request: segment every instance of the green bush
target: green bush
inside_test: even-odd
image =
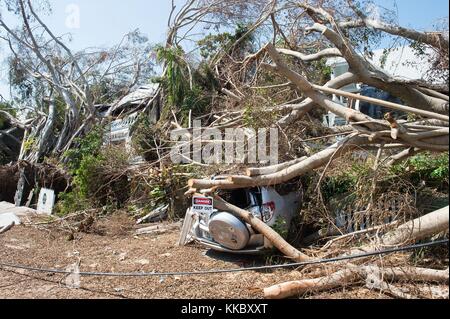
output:
[[[74,184],[82,198],[89,200],[94,206],[103,206],[109,204],[120,206],[128,200],[129,192],[129,184],[127,175],[125,173],[129,165],[129,159],[127,154],[123,148],[117,147],[108,147],[101,150],[97,156],[93,155],[84,156],[79,167],[76,171],[76,175],[74,179]]]
[[[90,207],[89,201],[82,196],[76,188],[73,192],[61,193],[58,196],[58,201],[55,207],[55,215],[62,217],[72,213],[85,210]]]
[[[340,174],[331,176],[325,178],[321,186],[322,192],[325,200],[328,200],[339,195],[343,195],[354,192],[361,181],[366,181],[372,172],[370,166],[366,164],[353,164],[349,170],[345,170],[340,172]]]
[[[68,150],[64,155],[67,160],[67,164],[70,170],[74,174],[76,174],[76,170],[80,167],[81,163],[86,156],[97,156],[99,153],[103,143],[104,128],[100,126],[95,126],[85,137],[76,139],[74,144],[79,146]]]
[[[449,182],[449,152],[439,154],[424,153],[415,156],[403,163],[393,166],[391,172],[397,175],[407,175],[412,183],[417,185],[422,182],[425,182],[438,187],[448,188]]]
[[[126,203],[129,198],[130,190],[130,183],[126,171],[129,165],[129,160],[128,155],[122,147],[106,147],[98,151],[98,154],[84,154],[79,162],[78,167],[72,171],[74,177],[71,192],[60,194],[59,201],[57,208],[57,214],[62,215],[89,208],[109,206],[113,209],[120,208]],[[74,161],[71,165],[75,165]]]

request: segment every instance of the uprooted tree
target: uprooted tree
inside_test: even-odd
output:
[[[145,165],[146,172],[154,176],[157,170],[164,181],[173,180],[160,172],[176,172],[182,176],[193,176],[170,163],[169,144],[171,129],[192,129],[193,120],[201,120],[205,128],[274,127],[280,130],[282,163],[274,166],[258,167],[237,166],[226,170],[235,172],[213,180],[206,177],[223,173],[222,167],[188,160],[187,168],[200,167],[200,172],[187,182],[187,194],[204,193],[260,186],[274,186],[296,180],[319,170],[322,174],[318,180],[310,181],[314,190],[319,190],[328,169],[342,158],[355,160],[351,155],[364,150],[375,157],[367,194],[369,212],[376,206],[374,194],[380,188],[376,176],[384,174],[383,168],[394,167],[421,153],[444,154],[449,151],[448,27],[432,32],[419,31],[398,26],[393,13],[377,10],[371,1],[293,0],[188,0],[179,8],[173,0],[166,43],[153,47],[163,72],[152,81],[159,83],[157,91],[136,110],[143,118],[148,117],[147,109],[156,101],[162,101],[161,118],[145,137],[152,140],[139,141],[152,162]],[[142,83],[149,82],[152,68],[148,58],[152,50],[146,39],[137,32],[131,33],[116,47],[98,52],[84,51],[73,53],[60,37],[54,35],[37,13],[47,2],[32,5],[30,0],[6,0],[6,8],[22,20],[18,29],[7,25],[0,14],[0,37],[10,50],[11,83],[20,102],[17,108],[28,115],[24,123],[2,106],[0,114],[9,124],[25,131],[18,160],[38,163],[50,156],[67,165],[67,151],[77,149],[80,139],[92,132],[96,124],[102,123],[130,110],[118,108],[118,101]],[[420,281],[448,282],[448,274],[417,268],[400,269],[395,267],[382,269],[376,265],[353,265],[315,279],[288,283],[266,289],[266,297],[277,298],[337,287],[366,280],[372,288],[391,291],[396,296],[409,297],[379,278],[403,279],[407,275]],[[425,216],[407,216],[403,223],[391,224],[378,243],[363,246],[365,251],[373,251],[385,245],[397,246],[448,231],[448,208]],[[412,47],[418,59],[429,62],[430,70],[418,81],[391,75],[374,60],[372,49],[380,46],[387,37],[394,37],[398,43]],[[315,257],[294,247],[273,230],[247,212],[224,201],[216,194],[218,208],[230,211],[262,233],[286,256],[299,262]],[[344,89],[355,84],[375,88],[397,98],[396,102],[370,98]],[[353,107],[356,100],[383,107],[383,118],[374,118]],[[339,59],[348,65],[348,72],[332,78],[327,59]],[[347,122],[344,126],[324,127],[322,119],[325,114],[333,114]],[[168,186],[159,184],[146,193],[157,194],[158,200],[178,196],[161,191]],[[106,174],[112,180],[128,181],[125,172]],[[99,115],[98,107],[107,104],[106,118]],[[339,236],[323,247],[329,247],[349,236]],[[395,46],[385,50],[380,60],[385,61]],[[367,234],[383,231],[382,225],[375,225]],[[18,188],[18,203],[23,183],[22,173]],[[132,177],[147,178],[137,169]],[[323,141],[314,147],[307,141]],[[199,37],[199,29],[209,35]]]

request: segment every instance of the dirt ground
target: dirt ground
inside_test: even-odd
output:
[[[130,222],[108,220],[101,223],[102,234],[77,234],[74,240],[69,240],[68,235],[60,232],[20,225],[0,236],[0,261],[4,263],[24,265],[41,268],[64,269],[78,262],[81,271],[90,272],[171,272],[237,268],[265,264],[265,259],[246,256],[235,256],[213,253],[197,245],[178,247],[177,242],[180,233],[176,230],[159,236],[135,236]],[[280,282],[303,278],[299,271],[281,270],[266,272],[249,272],[187,277],[141,277],[137,278],[125,277],[114,278],[108,277],[81,277],[80,288],[74,290],[67,286],[67,275],[57,274],[44,274],[22,270],[13,270],[0,267],[0,298],[67,299],[117,298],[150,299],[156,298],[199,299],[263,298],[262,289]],[[313,298],[387,298],[387,296],[361,288],[348,288],[343,291],[328,292]]]

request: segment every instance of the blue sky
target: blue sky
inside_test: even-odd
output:
[[[70,47],[76,50],[89,47],[109,46],[118,43],[124,34],[138,28],[149,37],[150,41],[156,43],[164,41],[167,30],[167,21],[171,7],[171,0],[166,0],[49,0],[53,8],[52,14],[43,19],[56,34],[63,34],[70,33],[74,36]],[[431,30],[434,22],[438,19],[448,16],[449,6],[449,0],[375,0],[378,4],[387,8],[394,8],[394,3],[398,3],[399,23],[404,26],[425,30]],[[68,28],[66,21],[70,14],[67,10],[72,4],[77,5],[80,11],[79,28]],[[0,94],[7,96],[7,87],[4,79],[5,69],[1,65],[0,70]],[[2,50],[4,46],[0,44],[0,59],[2,59]]]

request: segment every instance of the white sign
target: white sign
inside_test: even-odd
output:
[[[213,198],[208,197],[204,197],[197,196],[193,197],[193,207],[192,209],[194,213],[203,214],[208,214],[208,215],[213,213]]]
[[[55,195],[54,190],[53,190],[42,188],[40,192],[37,208],[37,212],[41,214],[44,214],[51,215],[52,213],[55,202]]]

